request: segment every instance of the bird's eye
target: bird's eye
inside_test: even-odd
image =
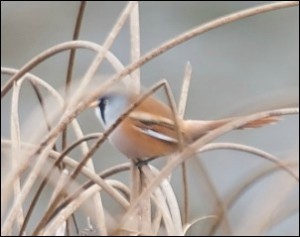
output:
[[[100,101],[99,106],[103,108],[103,110],[108,103],[108,98],[104,98],[106,97],[100,99]]]

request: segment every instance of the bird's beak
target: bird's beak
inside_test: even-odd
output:
[[[89,108],[93,108],[97,107],[99,103],[98,104],[98,100],[97,100],[93,102],[89,105]]]

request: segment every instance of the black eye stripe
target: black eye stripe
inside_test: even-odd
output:
[[[106,124],[105,112],[106,106],[108,102],[108,98],[107,97],[104,97],[100,98],[99,102],[99,106],[101,117],[104,123]]]

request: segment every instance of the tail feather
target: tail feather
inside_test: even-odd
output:
[[[187,120],[184,122],[184,126],[185,126],[184,130],[190,139],[195,140],[206,134],[206,133],[232,121],[232,120],[237,119],[237,117],[235,118],[229,118],[217,120],[208,121],[194,120]],[[279,117],[275,116],[272,116],[264,118],[255,120],[248,123],[236,129],[254,128],[258,128],[266,125],[273,124],[279,121],[280,119]]]
[[[261,127],[263,126],[277,123],[280,119],[278,116],[271,116],[269,117],[268,117],[252,121],[246,124],[239,128],[239,129],[248,128],[256,128]]]

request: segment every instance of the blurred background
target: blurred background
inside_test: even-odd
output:
[[[241,20],[210,31],[172,49],[148,63],[141,68],[141,83],[146,88],[163,78],[168,80],[176,99],[178,99],[186,62],[190,62],[193,69],[191,85],[185,117],[191,119],[214,119],[230,116],[242,115],[267,109],[290,107],[298,107],[299,95],[299,7],[294,7],[265,13]],[[36,55],[54,45],[71,40],[79,2],[25,2],[1,1],[1,66],[19,68]],[[250,1],[153,2],[140,2],[141,53],[142,55],[166,41],[194,27],[227,14],[268,2]],[[284,159],[299,157],[299,116],[287,116],[276,125],[254,130],[235,131],[217,140],[246,144],[257,147]],[[242,153],[226,151],[204,153],[201,157],[220,196],[225,197],[247,175],[264,165],[267,161]],[[107,36],[126,3],[120,1],[114,2],[87,2],[79,39],[91,41],[102,44]],[[233,224],[243,234],[243,229],[250,228],[253,221],[248,218],[259,203],[266,203],[272,198],[262,194],[274,185],[274,180],[265,179],[254,190],[250,190],[229,214]],[[32,72],[46,81],[56,88],[62,88],[66,75],[68,53],[62,53],[42,63]],[[127,23],[110,50],[127,66],[130,62],[130,41]],[[210,208],[205,205],[206,201],[205,190],[195,188],[191,190],[192,209],[191,218],[210,214]],[[26,84],[22,90],[19,111],[22,126],[36,104],[31,87]],[[100,156],[114,157],[110,159],[95,159],[96,169],[100,170],[127,160],[107,142]],[[275,234],[298,235],[299,214],[297,213],[265,233],[269,235]],[[94,55],[81,49],[77,54],[74,72],[75,81],[83,76]],[[85,111],[78,119],[85,133],[103,131],[96,118],[93,111]],[[10,101],[9,96],[1,102],[1,138],[9,138]],[[108,64],[103,64],[99,70],[99,76],[105,77],[114,73]],[[292,202],[296,202],[298,198],[298,190],[292,196]],[[9,77],[1,76],[1,86]],[[190,173],[192,177],[198,174],[196,169]],[[181,181],[175,175],[174,183]],[[195,182],[191,187],[199,185]],[[159,165],[161,161],[154,161]]]

